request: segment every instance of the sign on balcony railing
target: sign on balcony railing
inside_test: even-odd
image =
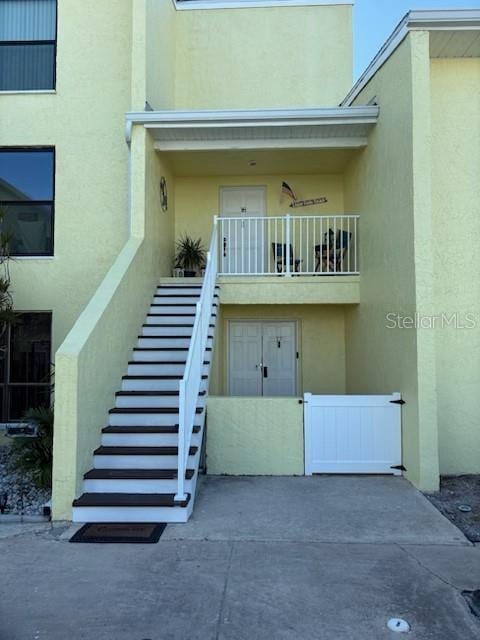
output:
[[[321,216],[286,216],[264,217],[218,217],[219,245],[219,275],[328,275],[359,274],[358,251],[358,238],[359,216],[355,215]]]

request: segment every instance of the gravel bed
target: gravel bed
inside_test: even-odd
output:
[[[0,446],[0,501],[7,493],[7,502],[5,514],[14,515],[42,515],[42,506],[51,499],[51,490],[38,489],[27,474],[13,472],[8,469],[8,463],[11,456],[10,445]]]
[[[454,524],[458,527],[471,542],[480,543],[480,475],[462,475],[460,476],[445,476],[441,478],[440,491],[434,493],[426,494],[426,496],[437,509]],[[464,512],[458,508],[464,506],[470,507],[472,511]]]

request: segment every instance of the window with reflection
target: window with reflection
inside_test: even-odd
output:
[[[57,4],[56,0],[0,0],[0,91],[20,91],[51,90],[55,89],[56,52],[56,24]]]
[[[0,227],[10,236],[10,255],[15,256],[46,256],[53,255],[54,184],[55,162],[53,149],[0,149]]]
[[[51,313],[23,313],[19,315],[19,321],[2,332],[0,340],[0,422],[10,422],[20,420],[29,408],[48,407],[50,403],[51,376]]]

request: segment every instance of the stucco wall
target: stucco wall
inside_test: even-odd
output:
[[[124,114],[130,107],[132,36],[132,3],[103,0],[84,0],[80,2],[58,2],[57,94],[2,94],[0,98],[0,146],[26,146],[51,145],[56,147],[55,227],[55,256],[51,259],[18,259],[12,265],[12,285],[15,307],[20,310],[53,310],[53,353],[63,340],[84,307],[93,294],[125,242],[128,227],[127,184],[127,147],[124,136]],[[95,15],[95,29],[90,28]]]
[[[172,0],[145,0],[146,6],[145,18],[146,22],[145,52],[146,56],[146,99],[154,110],[173,109],[175,105],[175,69],[176,53],[175,49],[176,35],[176,12]]]
[[[428,201],[421,200],[430,186],[429,177],[425,170],[425,153],[420,147],[425,143],[420,130],[429,123],[423,111],[429,103],[428,78],[425,74],[425,67],[428,62],[428,34],[414,33],[407,38],[367,86],[357,100],[357,104],[364,104],[376,96],[380,109],[379,122],[370,136],[368,148],[350,163],[345,176],[345,210],[361,212],[360,262],[361,266],[360,306],[348,308],[346,315],[346,363],[348,393],[380,393],[401,392],[406,402],[403,411],[403,456],[409,479],[423,489],[435,489],[438,482],[438,468],[435,401],[431,396],[435,381],[432,345],[421,343],[425,338],[413,329],[387,329],[387,314],[392,313],[411,316],[430,302],[428,291],[428,273],[425,268],[420,279],[416,279],[415,264],[425,246],[426,225],[431,214]],[[419,389],[419,369],[428,389]],[[415,217],[422,232],[414,238]]]
[[[303,407],[297,398],[231,398],[210,396],[208,400],[207,451],[207,473],[212,474],[247,475],[304,475]]]
[[[333,106],[339,103],[351,87],[353,63],[352,5],[245,7],[232,9],[176,11],[171,0],[135,0],[136,20],[146,25],[145,35],[138,31],[139,39],[145,38],[145,47],[134,52],[137,67],[146,66],[145,78],[133,78],[133,83],[140,88],[138,95],[144,94],[154,109],[228,109],[282,107]],[[139,101],[135,108],[143,108]]]
[[[314,106],[331,106],[339,104],[351,86],[352,78],[352,7],[347,5],[335,6],[309,6],[178,11],[176,17],[177,22],[175,104],[177,109],[211,109]]]
[[[456,314],[464,324],[467,314],[473,314],[477,324],[475,329],[465,330],[448,327],[435,331],[440,459],[440,473],[451,474],[480,472],[480,287],[478,280],[480,269],[480,254],[477,241],[480,236],[480,91],[480,59],[448,60],[431,60],[432,150],[432,189],[434,220],[435,282],[436,313]]]
[[[288,212],[292,215],[327,215],[331,213],[343,213],[344,207],[342,175],[322,175],[271,175],[239,176],[183,177],[177,177],[175,192],[175,234],[177,238],[185,232],[195,237],[201,237],[205,245],[208,245],[212,229],[213,216],[221,213],[219,199],[220,187],[237,186],[266,186],[266,215],[284,215]],[[281,195],[281,186],[284,179],[296,190],[297,197],[308,198],[324,195],[330,200],[327,204],[308,207],[308,213],[304,210],[293,210],[289,207],[290,201]]]
[[[234,276],[221,276],[218,281],[220,286],[220,303],[225,304],[247,305],[268,304],[277,305],[281,304],[304,305],[333,304],[358,304],[360,300],[360,276],[331,276],[319,278],[318,276],[287,277],[269,276]]]
[[[314,393],[341,394],[345,393],[345,344],[344,307],[332,305],[221,305],[215,337],[215,347],[210,392],[214,395],[226,395],[228,391],[228,323],[232,320],[288,320],[297,322],[297,342],[299,354],[298,367],[298,395],[308,392]]]

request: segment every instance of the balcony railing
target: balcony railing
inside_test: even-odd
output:
[[[275,274],[284,276],[303,275],[355,275],[359,273],[359,256],[358,245],[359,215],[309,216],[286,216],[255,217],[251,216],[237,217],[217,217],[219,236],[219,275],[243,275],[258,276]]]

